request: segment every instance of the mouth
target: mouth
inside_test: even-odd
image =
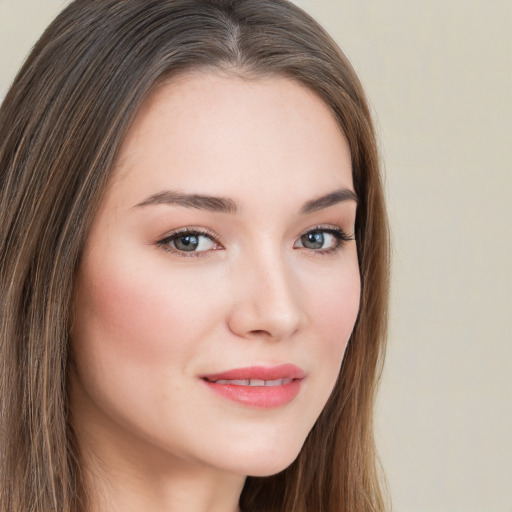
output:
[[[285,364],[273,367],[256,366],[229,370],[221,373],[207,375],[200,377],[208,388],[223,397],[249,407],[264,408],[272,408],[284,406],[293,400],[299,394],[305,375],[304,371],[295,365]]]
[[[221,379],[215,380],[205,379],[209,382],[217,384],[242,386],[265,387],[270,387],[281,386],[287,384],[294,379],[284,378],[283,379],[267,380],[257,379],[233,380]]]

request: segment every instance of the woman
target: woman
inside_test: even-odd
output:
[[[352,68],[337,46],[311,18],[286,0],[76,0],[47,29],[22,68],[0,110],[1,404],[1,461],[0,502],[2,511],[185,510],[240,511],[383,511],[372,430],[372,404],[384,347],[388,277],[387,229],[375,139],[365,96]]]

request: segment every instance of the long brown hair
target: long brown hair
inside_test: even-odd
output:
[[[348,141],[351,152],[355,190],[359,198],[356,232],[362,287],[360,311],[334,391],[294,463],[280,474],[263,478],[248,477],[240,502],[243,512],[379,512],[385,509],[378,473],[372,427],[372,407],[384,351],[388,286],[388,232],[375,136],[363,89],[348,60],[321,27],[299,8],[284,0],[75,0],[55,19],[39,40],[15,80],[0,110],[0,512],[75,512],[86,509],[86,496],[80,474],[81,461],[69,419],[66,390],[70,311],[73,283],[88,229],[124,137],[141,104],[160,82],[186,70],[210,68],[247,77],[288,76],[315,91],[330,107]]]

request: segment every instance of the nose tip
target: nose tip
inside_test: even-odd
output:
[[[267,269],[262,272],[251,272],[238,282],[237,291],[234,296],[233,306],[229,320],[230,330],[237,335],[249,339],[261,338],[274,339],[283,339],[292,336],[301,326],[303,319],[303,313],[300,307],[298,297],[292,286],[283,268],[277,268]]]
[[[272,310],[267,306],[265,312],[260,308],[254,308],[250,310],[247,308],[242,312],[241,304],[235,305],[235,310],[230,319],[230,327],[231,331],[240,336],[246,338],[258,338],[283,339],[292,336],[297,329],[299,324],[298,315],[277,310]]]

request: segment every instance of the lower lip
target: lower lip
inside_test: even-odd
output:
[[[299,394],[302,379],[295,379],[288,383],[280,386],[249,386],[225,384],[217,384],[207,380],[203,380],[210,389],[222,396],[231,400],[248,406],[262,408],[274,408],[286,405],[294,399]]]

